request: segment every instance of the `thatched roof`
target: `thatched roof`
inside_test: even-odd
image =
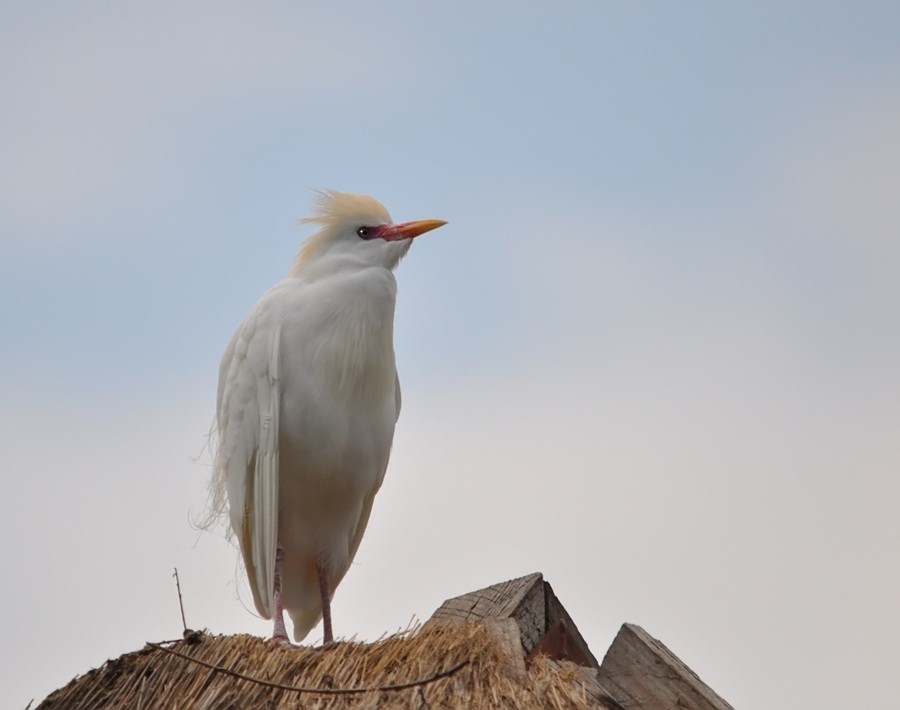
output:
[[[221,636],[202,635],[196,643],[185,641],[149,646],[114,660],[75,679],[45,699],[39,708],[96,709],[206,708],[210,709],[281,708],[387,708],[398,707],[471,708],[530,707],[553,708],[607,708],[590,673],[580,666],[539,656],[525,664],[515,622],[508,619],[478,623],[437,622],[372,643],[342,642],[326,649],[277,645],[249,635]]]
[[[372,643],[344,641],[326,648],[281,645],[248,635],[220,636],[185,631],[185,640],[146,644],[145,649],[124,655],[78,677],[46,698],[39,709],[72,709],[149,710],[153,708],[221,710],[296,708],[597,708],[608,710],[734,710],[664,644],[636,625],[624,623],[600,664],[554,592],[540,572],[500,583],[446,600],[425,625]]]

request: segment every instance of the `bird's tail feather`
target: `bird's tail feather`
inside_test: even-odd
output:
[[[293,632],[294,640],[299,643],[312,631],[322,618],[322,611],[320,607],[316,609],[307,609],[290,612],[290,616],[293,624]]]

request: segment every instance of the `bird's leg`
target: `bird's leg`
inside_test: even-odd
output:
[[[285,552],[279,544],[276,549],[274,573],[273,586],[274,605],[273,614],[274,623],[273,640],[280,643],[290,643],[287,634],[284,619],[284,609],[282,589],[282,575]]]
[[[325,568],[322,563],[317,563],[316,567],[320,590],[321,598],[324,636],[323,641],[323,645],[328,645],[333,643],[332,619],[331,618],[329,587]]]

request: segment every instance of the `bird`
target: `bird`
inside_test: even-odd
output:
[[[334,643],[330,600],[355,556],[387,468],[401,400],[392,338],[397,289],[394,271],[416,237],[447,224],[442,220],[430,219],[394,224],[385,206],[369,196],[327,190],[318,192],[312,216],[301,221],[319,229],[304,243],[288,275],[265,293],[239,325],[224,352],[219,369],[215,428],[216,442],[211,483],[211,517],[225,517],[240,550],[255,607],[261,617],[273,620],[273,641],[288,644],[284,612],[291,617],[294,641],[300,642],[323,620],[323,645]]]

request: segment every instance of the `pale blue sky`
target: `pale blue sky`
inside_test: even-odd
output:
[[[100,4],[5,4],[0,32],[0,445],[6,453],[7,494],[0,501],[6,575],[0,611],[14,657],[1,664],[4,705],[22,707],[102,660],[180,631],[170,567],[180,567],[190,623],[220,632],[267,632],[234,598],[235,552],[214,536],[195,537],[186,515],[202,509],[205,462],[194,463],[212,419],[218,359],[235,325],[263,290],[285,274],[307,230],[296,227],[318,186],[373,194],[400,220],[437,217],[451,224],[417,242],[400,268],[396,342],[405,400],[392,463],[357,561],[335,598],[335,633],[372,638],[431,612],[445,597],[542,569],[598,656],[624,620],[645,625],[737,708],[884,707],[894,701],[900,632],[900,436],[900,7],[896,3],[614,4],[538,4],[158,3],[138,9]]]

